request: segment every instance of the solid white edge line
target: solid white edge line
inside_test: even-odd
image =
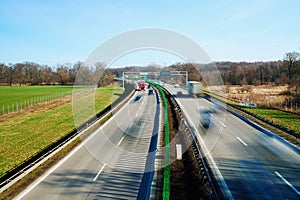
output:
[[[105,163],[101,168],[93,180],[95,182],[104,169],[106,167],[107,163]]]
[[[26,196],[32,190],[46,178],[52,173],[59,167],[67,160],[77,152],[84,144],[85,143],[83,143],[78,146],[69,154],[60,161],[53,167],[49,170],[43,175],[39,178],[38,178],[36,182],[35,182],[21,193],[20,195],[15,198],[18,200],[19,200]]]
[[[200,136],[198,137],[196,135],[194,136],[200,139],[199,140],[200,142],[204,152],[205,153],[210,161],[211,164],[213,169],[217,174],[217,178],[218,176],[220,183],[221,181],[221,187],[222,185],[223,189],[226,193],[228,199],[233,200],[235,200],[234,199],[231,192],[228,187],[227,183],[225,181],[220,171],[217,166],[217,165],[212,156],[205,143],[200,135],[200,134],[197,129],[195,129],[196,133]],[[177,101],[180,107],[185,114],[188,119],[187,119],[195,128],[195,125],[188,114],[185,109],[181,104],[179,101]],[[171,92],[173,93],[172,90]],[[169,88],[168,89],[169,91]]]
[[[248,146],[247,143],[244,142],[241,138],[237,137],[236,137],[244,146]]]
[[[125,137],[125,135],[123,136],[122,137],[118,143],[117,146],[119,146],[121,144]]]
[[[99,132],[96,130],[81,143],[76,147],[65,157],[61,160],[55,165],[51,168],[44,174],[40,177],[31,185],[22,192],[14,199],[19,200],[20,200],[26,196],[32,190],[46,178],[52,173],[59,167],[67,160],[72,156],[81,148],[92,138]],[[99,130],[101,129],[113,120],[114,116],[113,116],[107,120],[100,128],[99,126]],[[121,112],[128,105],[130,101],[133,97],[131,97],[125,105],[120,108],[116,113]]]
[[[280,178],[290,187],[299,195],[300,195],[300,192],[290,183],[279,173],[276,171],[275,170],[275,174]]]
[[[219,122],[225,129],[226,127],[226,125],[220,121]]]

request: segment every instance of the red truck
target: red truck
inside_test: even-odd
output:
[[[145,81],[139,81],[138,84],[138,88],[141,90],[145,90]]]

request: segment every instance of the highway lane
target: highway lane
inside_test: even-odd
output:
[[[97,130],[65,158],[34,183],[26,190],[17,197],[17,199],[98,199],[106,198],[133,199],[137,197],[141,181],[143,175],[150,142],[154,126],[158,126],[158,124],[154,124],[154,120],[157,104],[155,95],[147,95],[147,93],[142,91],[135,94],[142,94],[143,98],[138,101],[134,101],[135,96],[119,111],[114,113],[113,117]]]
[[[202,142],[206,144],[207,150],[206,155],[214,172],[214,175],[223,190],[228,199],[300,199],[300,155],[287,147],[277,140],[270,137],[254,128],[230,113],[213,113],[210,127],[207,129],[202,128],[200,117],[200,110],[211,108],[211,103],[203,99],[195,99],[188,95],[187,91],[181,88],[175,88],[170,85],[165,85],[174,95],[180,90],[184,95],[178,96],[177,100],[183,108],[183,110],[192,122],[195,131],[198,137],[201,137]]]

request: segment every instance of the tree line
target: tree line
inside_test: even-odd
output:
[[[300,53],[294,51],[285,54],[283,60],[262,62],[217,62],[206,64],[178,63],[170,66],[173,70],[185,70],[189,72],[189,80],[201,81],[204,75],[213,77],[213,74],[219,73],[223,81],[224,85],[241,85],[239,86],[248,85],[289,85],[289,91],[294,93],[299,94],[300,86]]]
[[[172,65],[163,67],[154,65],[150,65],[142,68],[136,66],[106,70],[106,66],[105,63],[98,63],[92,68],[87,66],[82,62],[78,62],[72,65],[71,64],[59,65],[53,67],[46,65],[41,65],[36,63],[30,62],[11,64],[0,63],[0,85],[46,85],[53,84],[70,85],[75,84],[76,80],[83,84],[93,84],[97,81],[98,86],[106,85],[113,81],[113,75],[122,76],[123,71],[154,71],[169,70],[188,71],[188,79],[202,81],[203,74],[216,74],[215,68],[211,65],[217,66],[217,69],[225,85],[264,85],[268,84],[283,85],[289,85],[289,92],[299,94],[300,86],[300,53],[294,51],[285,54],[283,60],[264,62],[216,62],[208,64],[177,63]]]
[[[236,63],[232,62],[219,62],[215,63],[219,70],[223,80],[224,84],[235,85],[266,85],[270,84],[275,85],[288,85],[289,91],[298,95],[300,87],[300,53],[294,51],[285,54],[283,60],[276,61],[262,62],[240,62]]]
[[[77,83],[82,84],[96,84],[100,87],[110,84],[113,80],[113,76],[109,70],[105,70],[106,66],[104,63],[97,63],[93,68],[87,66],[82,62],[78,62],[72,65],[70,64],[58,65],[54,67],[47,65],[41,65],[36,63],[30,62],[22,62],[24,63],[8,64],[0,63],[0,85],[4,86],[23,85],[72,85]],[[79,80],[76,80],[77,75],[79,75]]]

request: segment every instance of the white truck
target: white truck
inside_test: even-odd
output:
[[[196,96],[201,94],[202,92],[202,84],[201,82],[193,81],[189,81],[188,84],[188,90],[191,95],[195,95]]]

